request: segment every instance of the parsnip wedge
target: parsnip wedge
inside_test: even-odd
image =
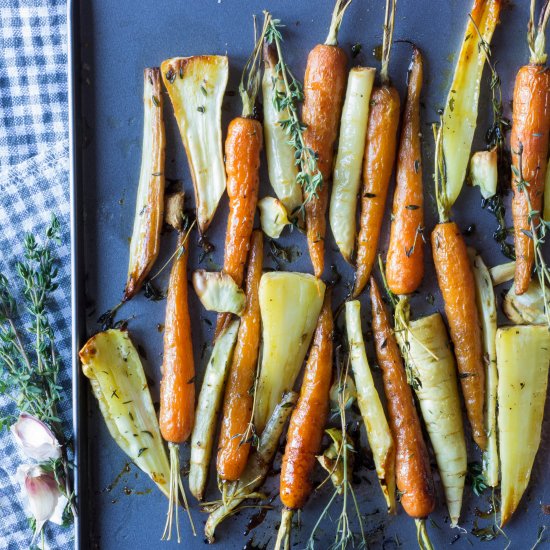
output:
[[[313,334],[324,299],[325,287],[323,282],[308,274],[289,272],[270,272],[263,275],[260,284],[259,295],[262,325],[263,349],[258,384],[256,392],[255,423],[257,431],[262,431],[267,421],[284,392],[292,389],[301,368]]]
[[[228,56],[204,55],[191,57],[178,57],[165,60],[161,66],[162,77],[173,106],[175,115],[186,151],[195,192],[198,227],[203,235],[210,224],[226,186],[226,178],[222,148],[221,108],[228,77]]]
[[[333,183],[330,202],[329,219],[331,227],[336,243],[345,259],[350,263],[356,237],[356,222],[357,196],[359,188],[365,145],[371,93],[376,72],[374,68],[354,67],[349,74],[345,99],[342,111],[338,149],[333,174]]]
[[[496,301],[491,276],[488,269],[480,256],[471,247],[468,250],[476,287],[476,300],[478,308],[480,325],[482,329],[482,339],[484,360],[486,369],[485,381],[486,385],[485,394],[485,428],[487,435],[487,447],[483,455],[483,473],[486,483],[493,488],[499,485],[499,466],[497,432],[497,398],[498,376],[496,362],[496,342],[497,320]]]
[[[513,279],[515,271],[515,261],[511,261],[504,264],[500,264],[493,267],[489,269],[489,271],[493,286],[497,286]]]
[[[454,204],[462,188],[468,166],[471,148],[477,120],[481,78],[487,54],[483,48],[481,40],[490,45],[494,30],[498,22],[502,0],[475,0],[468,23],[443,114],[443,148],[446,170],[446,201],[449,208]]]
[[[358,403],[366,428],[369,443],[373,456],[380,485],[385,498],[389,513],[395,513],[396,504],[395,493],[396,484],[395,475],[395,467],[396,449],[386,416],[377,390],[375,386],[366,354],[361,327],[360,304],[358,300],[346,302],[346,322],[347,336],[350,347],[350,359],[355,382]]]
[[[540,285],[539,281],[532,280],[524,293],[520,295],[516,294],[514,283],[504,297],[502,304],[502,308],[506,316],[515,324],[524,324],[543,325],[548,322],[545,311],[545,302],[548,301],[548,287],[544,293]]]
[[[473,154],[470,161],[470,177],[472,185],[479,187],[483,198],[487,199],[495,195],[497,190],[498,176],[498,155],[497,148],[495,145],[491,150],[479,151]]]
[[[240,322],[237,318],[231,322],[220,334],[216,340],[210,359],[206,368],[201,390],[197,402],[195,422],[192,434],[189,480],[190,491],[198,500],[202,500],[207,478],[219,411],[221,405],[224,387],[232,357]]]
[[[263,103],[263,111],[264,117],[263,124],[266,154],[269,178],[271,186],[291,217],[298,217],[298,210],[302,203],[302,190],[300,185],[297,181],[298,168],[295,159],[295,153],[284,128],[282,122],[289,119],[290,115],[287,109],[279,111],[276,106],[277,94],[281,92],[284,86],[282,77],[277,68],[278,62],[276,49],[274,45],[265,45],[264,56],[265,67],[262,81]]]
[[[165,146],[166,142],[163,115],[163,95],[161,87],[161,77],[159,68],[146,68],[144,72],[144,91],[143,95],[144,117],[141,168],[138,187],[133,230],[130,247],[128,275],[123,297],[124,301],[131,299],[140,289],[158,256],[160,247],[160,235],[164,216],[165,162]]]
[[[160,431],[157,418],[140,358],[126,331],[112,329],[98,334],[89,339],[80,352],[83,374],[90,379],[92,390],[96,398],[110,434],[119,446],[139,468],[149,475],[163,493],[168,497],[169,493],[170,466]]]
[[[498,419],[501,468],[501,525],[505,525],[516,509],[529,482],[533,463],[540,444],[542,423],[547,390],[548,372],[550,360],[550,333],[546,326],[510,326],[497,329],[496,344],[498,376],[498,400],[499,406]]]
[[[455,363],[445,325],[440,314],[435,314],[409,322],[410,335],[407,340],[410,348],[404,354],[409,360],[415,376],[418,382],[415,387],[415,392],[418,398],[424,421],[434,450],[452,526],[457,526],[460,516],[467,465],[467,457]]]

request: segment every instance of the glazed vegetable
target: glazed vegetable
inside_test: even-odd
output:
[[[309,346],[324,299],[325,286],[323,282],[308,274],[288,272],[270,272],[263,275],[260,284],[259,297],[262,323],[263,349],[257,389],[254,422],[256,428],[260,433],[284,392],[293,388]]]
[[[505,525],[516,509],[528,484],[533,464],[540,442],[550,360],[550,334],[546,326],[511,326],[498,329],[496,339],[497,364],[499,380],[498,385],[498,404],[499,447],[501,463],[501,525]]]
[[[432,231],[431,239],[433,258],[439,286],[444,302],[447,319],[454,348],[467,413],[472,429],[474,439],[481,449],[485,450],[487,442],[484,424],[485,386],[485,372],[483,362],[482,337],[476,300],[475,282],[463,236],[456,223],[449,221],[449,203],[444,191],[446,184],[442,155],[442,131],[441,126],[437,132],[436,145],[436,166],[435,171],[436,197],[439,214],[439,222]]]
[[[528,65],[521,67],[516,77],[513,99],[512,126],[510,145],[512,156],[512,186],[513,190],[512,211],[514,226],[514,241],[516,257],[515,292],[520,295],[527,291],[535,261],[532,228],[532,223],[538,225],[538,215],[541,211],[547,164],[550,124],[550,69],[546,67],[545,36],[546,25],[550,14],[550,6],[548,2],[544,3],[538,26],[535,25],[534,16],[535,0],[531,0],[531,12],[528,30],[528,43],[531,54]]]
[[[202,500],[205,488],[217,423],[218,414],[222,399],[226,379],[232,359],[235,344],[239,327],[239,320],[235,319],[227,325],[216,339],[212,353],[206,368],[202,385],[197,404],[195,421],[191,441],[191,452],[189,478],[190,491],[198,500]]]
[[[303,508],[313,488],[311,476],[316,462],[316,456],[319,451],[329,408],[329,393],[332,376],[332,354],[333,350],[332,335],[334,326],[331,305],[331,293],[329,290],[325,295],[324,303],[320,315],[306,366],[299,399],[290,419],[285,450],[282,462],[280,480],[280,496],[283,507],[282,518],[274,549],[289,548],[293,512]]]
[[[289,225],[291,222],[289,221],[287,211],[281,201],[272,197],[265,197],[258,202],[258,206],[260,213],[261,226],[264,233],[269,237],[273,239],[279,238],[285,226]]]
[[[403,353],[408,362],[414,377],[414,387],[427,431],[434,450],[438,469],[443,487],[452,527],[457,525],[460,515],[467,465],[466,445],[462,421],[461,406],[456,375],[456,367],[446,329],[440,314],[435,314],[409,322],[410,337],[399,338]],[[408,334],[399,331],[399,335]]]
[[[514,278],[515,266],[515,261],[511,261],[513,262],[509,262],[495,266],[489,269],[489,271],[493,285],[497,286],[506,282]]]
[[[498,22],[502,0],[475,0],[466,28],[453,79],[448,94],[443,116],[443,148],[447,177],[447,184],[444,192],[450,208],[456,200],[462,188],[468,166],[477,118],[481,79],[487,55],[486,50],[490,45],[494,30]]]
[[[318,44],[309,52],[305,73],[303,90],[304,100],[302,112],[302,119],[306,127],[303,137],[306,146],[314,151],[317,157],[317,167],[323,178],[318,189],[304,192],[308,248],[316,277],[321,277],[324,269],[324,245],[326,229],[326,211],[328,203],[329,185],[333,162],[333,149],[337,138],[341,111],[344,98],[347,74],[347,57],[343,49],[338,46],[337,37],[344,14],[352,0],[336,0],[328,36],[324,44]]]
[[[205,233],[213,217],[226,186],[226,179],[222,149],[221,108],[228,77],[228,60],[227,56],[206,55],[200,56],[171,58],[162,62],[161,69],[164,83],[173,106],[176,119],[186,151],[195,192],[198,225],[201,235]]]
[[[218,448],[217,463],[217,471],[220,478],[224,480],[235,481],[239,479],[246,465],[250,449],[250,440],[253,434],[252,427],[253,393],[260,340],[260,325],[259,286],[262,273],[263,253],[263,237],[261,231],[255,230],[252,235],[246,283],[246,307],[243,313],[225,392],[223,412]]]
[[[149,68],[144,70],[144,121],[141,168],[137,194],[133,231],[131,240],[128,276],[124,293],[123,301],[131,299],[140,289],[158,256],[160,244],[160,234],[163,222],[165,177],[164,173],[165,153],[165,133],[163,117],[163,94],[161,88],[161,77],[159,68]]]
[[[168,514],[163,539],[170,540],[171,536],[173,516],[175,511],[177,537],[180,542],[179,522],[177,510],[180,492],[188,512],[192,528],[195,533],[188,507],[185,493],[181,479],[179,463],[179,445],[188,439],[194,423],[195,375],[191,327],[188,306],[187,273],[188,255],[187,239],[189,234],[180,233],[178,240],[178,253],[175,258],[171,270],[166,301],[163,362],[161,372],[159,424],[163,438],[168,442],[170,457],[170,489]]]
[[[407,514],[416,519],[419,543],[422,548],[429,548],[424,520],[435,508],[435,492],[428,455],[421,428],[397,343],[391,327],[387,312],[375,280],[371,277],[371,286],[370,293],[372,304],[373,327],[378,363],[382,370],[384,387],[388,404],[389,422],[396,445],[396,473],[397,487],[401,494],[401,503]]]
[[[381,85],[373,89],[367,127],[366,145],[363,163],[363,183],[361,193],[360,229],[357,240],[356,273],[353,294],[354,299],[361,293],[368,281],[375,261],[378,244],[385,208],[389,184],[395,159],[397,144],[397,130],[399,122],[400,102],[398,91],[390,84],[388,69],[395,15],[396,0],[386,0],[386,8],[384,29],[381,77]]]
[[[496,364],[496,346],[495,342],[497,326],[497,318],[496,303],[491,276],[481,257],[472,249],[468,249],[474,277],[476,292],[476,302],[480,316],[479,320],[482,328],[483,357],[485,365],[486,394],[485,405],[485,429],[487,436],[487,447],[483,455],[483,474],[486,484],[494,488],[499,484],[499,466],[497,432],[497,398],[498,376]]]
[[[366,130],[369,112],[370,98],[376,72],[375,68],[353,67],[349,73],[346,94],[340,124],[340,133],[336,158],[333,174],[333,183],[330,202],[329,217],[331,227],[336,243],[345,259],[350,263],[356,237],[356,225],[355,221],[357,201],[366,136]]]
[[[515,292],[515,285],[514,283],[504,297],[502,304],[503,313],[515,324],[528,324],[539,325],[546,324],[547,320],[545,310],[545,303],[548,299],[548,290],[545,286],[544,292],[538,281],[531,281],[527,289],[523,294],[519,295]],[[543,293],[546,292],[546,297]]]
[[[479,151],[472,155],[470,162],[470,177],[472,185],[479,187],[483,198],[487,199],[495,195],[497,190],[498,176],[498,152],[497,145],[491,149],[486,151]]]
[[[346,302],[346,320],[347,336],[350,347],[350,360],[356,384],[357,399],[360,411],[365,424],[369,443],[373,456],[380,485],[385,498],[389,513],[395,513],[396,509],[395,492],[395,446],[389,425],[377,391],[367,359],[361,326],[360,309],[360,304],[358,300]]]
[[[208,272],[202,269],[194,271],[192,278],[193,287],[201,303],[207,311],[228,312],[237,315],[241,315],[245,307],[246,298],[243,290],[239,287],[231,276],[224,272]]]
[[[226,492],[226,501],[217,504],[208,509],[210,513],[205,525],[205,536],[210,543],[214,542],[215,529],[225,519],[235,513],[242,502],[247,499],[264,498],[262,494],[257,492],[263,483],[268,473],[287,419],[298,398],[298,394],[292,391],[284,393],[280,401],[275,408],[265,427],[259,439],[258,446],[251,454],[245,469],[239,481],[229,483]]]
[[[284,79],[278,67],[279,61],[275,45],[266,43],[264,49],[264,73],[262,82],[263,100],[263,112],[264,118],[263,125],[266,155],[270,182],[277,196],[291,217],[296,217],[302,202],[302,191],[300,185],[297,181],[298,168],[295,162],[294,150],[285,129],[285,122],[291,118],[288,107],[281,106],[280,111],[276,106],[278,99],[278,94],[283,94],[284,86]]]
[[[114,440],[130,459],[154,481],[162,492],[169,497],[170,466],[160,433],[157,418],[139,355],[127,332],[116,329],[112,329],[97,334],[90,338],[79,353],[83,374],[90,379],[91,386],[109,431]]]
[[[420,51],[413,45],[413,55],[409,70],[407,98],[403,115],[402,128],[397,160],[396,187],[394,195],[390,236],[386,266],[386,276],[389,289],[396,294],[409,294],[415,291],[421,283],[424,272],[424,245],[423,238],[424,222],[420,110],[420,99],[423,75],[423,63]]]

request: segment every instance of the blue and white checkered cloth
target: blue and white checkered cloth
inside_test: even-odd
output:
[[[0,270],[15,282],[13,267],[14,259],[22,254],[23,234],[28,231],[42,237],[54,212],[62,223],[62,245],[57,250],[59,258],[59,286],[50,305],[52,321],[57,337],[57,346],[63,360],[62,384],[66,395],[70,395],[70,257],[68,155],[67,55],[66,0],[0,0],[0,236],[1,241]],[[0,550],[28,549],[33,536],[19,498],[19,486],[12,480],[17,467],[24,459],[15,447],[10,434],[5,431],[0,434]],[[49,525],[45,529],[45,547],[59,549],[72,547],[73,529]],[[70,427],[70,399],[66,399],[61,412],[66,425]],[[12,405],[6,397],[0,397],[0,413],[13,413]]]

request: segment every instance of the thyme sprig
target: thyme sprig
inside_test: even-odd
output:
[[[540,212],[534,209],[531,202],[528,189],[530,185],[523,177],[523,145],[520,141],[518,151],[512,153],[518,156],[518,167],[512,165],[512,172],[515,180],[515,184],[517,192],[525,194],[529,211],[528,216],[529,230],[522,229],[522,232],[533,241],[534,253],[535,269],[544,299],[544,305],[546,320],[550,331],[550,298],[548,286],[550,283],[550,272],[543,254],[542,248],[546,238],[548,230],[550,229],[550,222],[543,219]]]
[[[47,424],[62,447],[62,457],[42,467],[53,473],[60,492],[66,496],[70,503],[68,522],[72,520],[71,514],[75,516],[74,497],[70,481],[71,463],[67,456],[67,445],[61,420],[58,414],[58,407],[62,398],[59,377],[61,362],[55,346],[55,333],[50,321],[48,307],[51,294],[58,288],[56,259],[52,251],[52,245],[60,244],[60,222],[54,215],[43,243],[39,243],[33,234],[27,234],[24,239],[23,259],[16,262],[16,270],[21,287],[21,295],[24,314],[18,306],[19,301],[12,289],[13,285],[5,275],[0,272],[0,394],[11,398],[20,412],[28,412]],[[0,417],[0,429],[9,427],[16,419],[13,414]]]
[[[265,39],[268,45],[274,45],[277,53],[277,62],[275,66],[276,77],[272,79],[273,93],[273,103],[276,110],[287,117],[279,122],[289,139],[289,144],[295,149],[295,164],[301,168],[296,178],[303,190],[304,200],[301,209],[314,198],[316,198],[323,184],[323,177],[317,165],[317,154],[312,148],[308,147],[304,139],[304,133],[306,126],[302,123],[298,114],[298,105],[304,98],[302,86],[292,73],[284,59],[281,45],[283,38],[280,30],[283,26],[279,19],[273,19],[268,11],[264,12],[267,25],[265,33]]]
[[[336,487],[329,501],[321,513],[313,528],[306,545],[306,550],[313,550],[315,546],[315,535],[319,527],[328,514],[331,506],[338,495],[342,495],[342,508],[336,524],[336,536],[328,550],[343,550],[350,545],[360,549],[367,546],[363,520],[349,474],[350,469],[349,463],[352,459],[351,453],[355,452],[353,445],[348,441],[347,428],[345,393],[344,389],[349,372],[350,360],[349,354],[342,362],[338,362],[338,408],[340,424],[340,428],[342,435],[342,443],[339,449],[338,455],[334,461],[334,472],[340,461],[343,465],[343,478],[340,486]],[[356,547],[356,535],[353,531],[349,516],[349,496],[359,524],[359,542]],[[321,486],[330,478],[333,472],[330,472]]]
[[[511,127],[511,123],[503,114],[503,109],[501,81],[496,69],[496,63],[492,63],[492,56],[490,46],[483,38],[476,23],[469,15],[480,41],[479,47],[484,53],[491,74],[490,87],[491,92],[492,122],[485,136],[488,149],[496,148],[497,156],[497,172],[498,176],[497,191],[492,197],[483,200],[482,207],[487,209],[494,214],[498,224],[493,236],[499,245],[503,254],[510,259],[515,260],[514,244],[507,241],[512,231],[506,226],[505,215],[506,211],[503,198],[510,188],[510,172],[511,156],[506,144],[506,135]]]

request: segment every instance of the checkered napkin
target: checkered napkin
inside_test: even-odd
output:
[[[65,0],[0,0],[0,270],[14,283],[18,282],[14,272],[14,259],[21,256],[24,232],[32,232],[39,238],[43,236],[54,212],[60,220],[62,228],[62,245],[56,249],[59,260],[59,285],[49,306],[58,350],[63,360],[63,369],[60,380],[66,396],[70,397],[70,255],[69,210],[66,53],[67,41]],[[32,535],[19,495],[19,487],[12,478],[19,464],[27,462],[14,445],[10,434],[3,431],[0,435],[0,550],[28,549]],[[49,525],[45,528],[45,547],[60,549],[72,547],[73,529]],[[66,426],[70,430],[70,398],[62,404],[61,414]],[[14,412],[9,400],[0,396],[0,409],[3,414]]]

